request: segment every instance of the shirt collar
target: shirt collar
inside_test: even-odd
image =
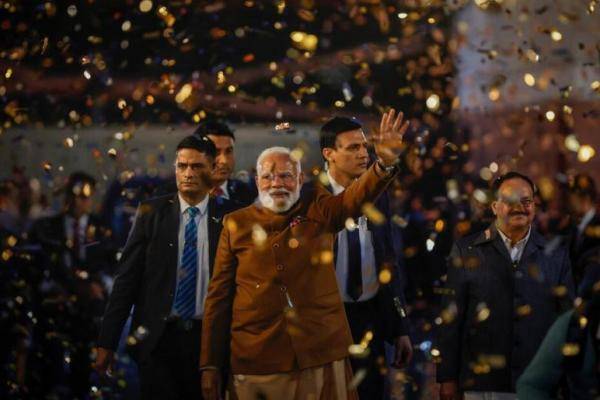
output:
[[[345,188],[335,181],[335,180],[331,175],[329,169],[327,172],[327,176],[332,189],[333,194],[336,195],[344,191],[346,189]]]
[[[577,227],[578,233],[582,233],[586,227],[594,217],[596,212],[595,208],[591,208],[584,216],[580,222]]]
[[[511,239],[506,236],[498,227],[497,230],[501,237],[503,241],[507,246],[511,248],[525,245],[529,238],[531,233],[531,225],[525,237],[513,245],[512,244]]]
[[[225,180],[220,186],[221,189],[223,193],[223,197],[227,199],[229,199],[228,185],[229,181],[230,180]]]
[[[204,215],[207,209],[207,208],[209,197],[207,194],[202,201],[195,205],[193,205],[199,209],[199,213],[200,215]],[[192,207],[192,205],[188,204],[182,197],[180,193],[178,193],[179,202],[180,206],[180,213],[182,214],[186,212],[189,207]]]

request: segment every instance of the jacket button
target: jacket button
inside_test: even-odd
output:
[[[275,243],[271,246],[274,248],[278,248],[279,246],[279,244],[277,243]]]
[[[282,264],[278,264],[277,263],[276,268],[278,271],[282,271],[284,268]]]
[[[286,286],[282,285],[280,288],[280,289],[282,292],[286,292],[287,289]]]

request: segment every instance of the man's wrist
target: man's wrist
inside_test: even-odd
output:
[[[393,163],[389,165],[387,165],[383,162],[381,158],[378,158],[376,162],[377,166],[377,167],[381,173],[386,175],[389,176],[393,175],[397,173],[399,169],[399,160],[397,160]]]

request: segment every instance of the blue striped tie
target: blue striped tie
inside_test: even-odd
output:
[[[198,262],[197,227],[195,219],[199,212],[199,209],[195,207],[188,207],[187,211],[189,218],[188,222],[185,227],[184,244],[183,252],[181,262],[181,267],[175,300],[175,309],[180,318],[185,320],[190,319],[195,315],[196,301],[197,266]]]

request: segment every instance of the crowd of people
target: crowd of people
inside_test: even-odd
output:
[[[63,188],[64,199],[57,214],[20,170],[0,184],[0,235],[3,261],[1,327],[4,334],[0,393],[3,398],[222,398],[226,392],[235,399],[305,399],[388,399],[393,386],[403,386],[406,399],[428,398],[426,365],[436,365],[440,399],[526,399],[561,398],[586,399],[600,397],[598,376],[600,269],[600,215],[596,212],[597,191],[592,177],[581,173],[555,185],[565,190],[564,203],[541,196],[534,181],[522,173],[502,169],[495,180],[465,175],[458,160],[445,154],[444,142],[434,143],[426,163],[402,140],[410,125],[392,109],[382,115],[379,129],[367,136],[357,119],[332,117],[320,129],[320,149],[324,164],[322,171],[303,173],[298,155],[283,146],[265,149],[257,158],[255,183],[235,180],[235,134],[224,122],[205,121],[175,148],[174,179],[117,181],[107,190],[100,214],[94,212],[95,178],[86,172],[71,173]],[[390,377],[390,367],[405,372]]]

